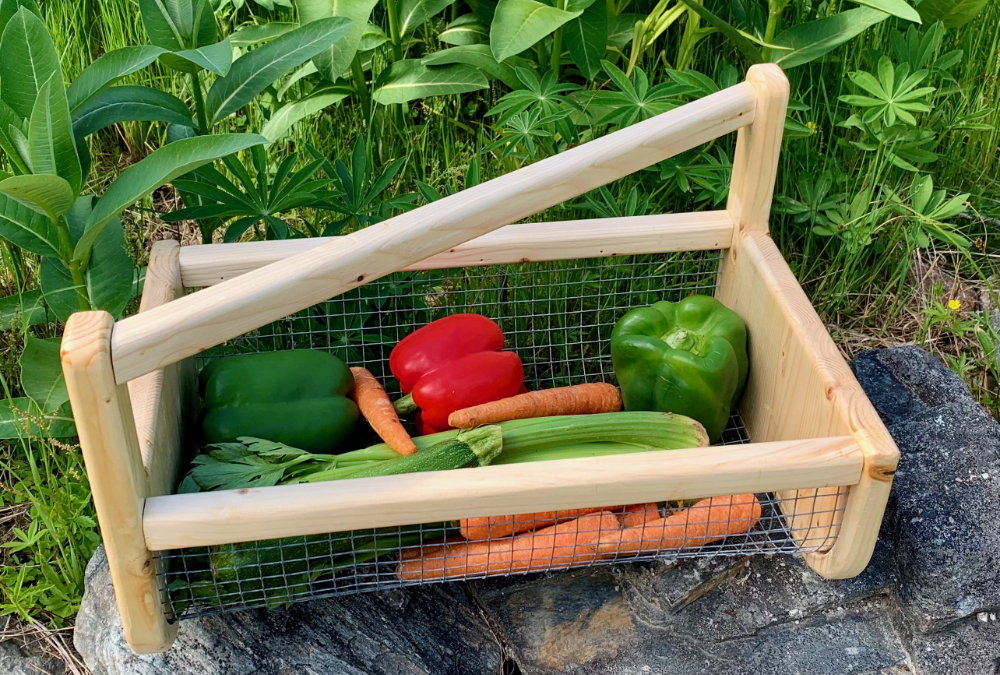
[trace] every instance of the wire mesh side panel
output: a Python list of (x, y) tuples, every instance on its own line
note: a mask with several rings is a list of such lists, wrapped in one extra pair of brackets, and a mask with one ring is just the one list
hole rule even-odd
[(676, 301), (695, 293), (713, 295), (720, 252), (710, 251), (648, 256), (638, 256), (466, 268), (436, 271), (395, 273), (201, 354), (199, 360), (240, 353), (307, 348), (329, 350), (351, 365), (363, 365), (386, 385), (391, 395), (399, 389), (388, 368), (388, 356), (394, 346), (416, 328), (449, 314), (475, 312), (494, 318), (504, 331), (507, 347), (520, 355), (525, 367), (526, 386), (533, 389), (613, 379), (608, 342), (615, 323), (627, 310), (662, 300)]
[[(799, 493), (747, 495), (688, 504), (615, 505), (569, 514), (528, 514), (463, 523), (439, 523), (317, 535), (161, 552), (157, 571), (168, 616), (173, 619), (430, 582), (545, 571), (621, 561), (817, 551), (830, 547), (835, 518), (845, 502), (842, 494)], [(232, 354), (298, 348), (328, 349), (352, 365), (365, 365), (395, 394), (399, 391), (387, 365), (392, 346), (415, 329), (447, 314), (477, 312), (495, 319), (505, 332), (507, 348), (516, 351), (525, 365), (526, 385), (532, 389), (614, 379), (608, 342), (614, 324), (626, 311), (662, 300), (675, 301), (694, 293), (714, 294), (719, 252), (691, 253), (538, 263), (394, 274), (201, 354), (200, 361)], [(733, 416), (719, 444), (743, 444), (750, 440), (737, 414)]]
[[(814, 523), (832, 521), (842, 513), (847, 488), (833, 488), (834, 499), (807, 497), (780, 498), (772, 494), (742, 495), (701, 500), (692, 505), (674, 502), (619, 506), (566, 512), (474, 519), (460, 523), (436, 523), (335, 533), (165, 552), (161, 553), (165, 605), (171, 618), (186, 618), (240, 609), (283, 606), (296, 601), (438, 582), (477, 579), (489, 576), (544, 572), (593, 565), (640, 561), (823, 551), (832, 543), (832, 529)], [(782, 513), (809, 510), (813, 523), (789, 528)]]

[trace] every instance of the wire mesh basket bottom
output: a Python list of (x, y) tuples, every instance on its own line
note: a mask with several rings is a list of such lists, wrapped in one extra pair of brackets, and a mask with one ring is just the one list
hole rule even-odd
[[(843, 506), (846, 487), (784, 495), (756, 494), (760, 512), (731, 524), (735, 511), (706, 513), (706, 532), (677, 527), (652, 529), (634, 541), (619, 539), (617, 522), (626, 519), (620, 505), (609, 506), (616, 521), (590, 516), (579, 524), (529, 521), (516, 541), (511, 533), (463, 548), (464, 539), (453, 523), (426, 524), (160, 552), (156, 571), (168, 619), (172, 620), (249, 608), (284, 605), (295, 601), (443, 581), (552, 570), (625, 561), (819, 551), (828, 548), (837, 532), (828, 525)], [(532, 389), (614, 379), (608, 343), (614, 324), (626, 311), (662, 300), (676, 301), (693, 293), (714, 294), (720, 253), (711, 251), (397, 273), (373, 282), (201, 354), (199, 361), (232, 354), (299, 348), (327, 349), (351, 364), (367, 366), (394, 395), (396, 383), (388, 369), (388, 355), (394, 345), (412, 330), (442, 316), (463, 312), (480, 312), (498, 321), (506, 336), (507, 348), (517, 352), (525, 365), (526, 385)], [(750, 440), (738, 416), (734, 415), (719, 444), (740, 444)], [(661, 504), (662, 516), (682, 504)], [(781, 513), (796, 513), (795, 519), (786, 519)], [(547, 527), (577, 529), (551, 531)], [(693, 521), (699, 506), (690, 510)]]

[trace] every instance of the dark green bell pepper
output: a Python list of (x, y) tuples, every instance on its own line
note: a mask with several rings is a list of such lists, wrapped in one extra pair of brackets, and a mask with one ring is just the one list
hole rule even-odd
[(330, 453), (341, 447), (349, 437), (359, 416), (358, 407), (347, 396), (354, 388), (354, 378), (349, 368), (339, 358), (322, 351), (304, 349), (232, 356), (214, 360), (203, 369), (199, 377), (204, 406), (202, 429), (205, 443), (233, 442), (244, 435), (278, 442), (313, 453)]
[(737, 314), (712, 297), (694, 295), (675, 303), (665, 301), (630, 311), (619, 320), (611, 335), (611, 351), (614, 370), (622, 390), (625, 409), (671, 412), (691, 417), (702, 423), (714, 443), (725, 429), (732, 407), (745, 386), (748, 369), (746, 326)]

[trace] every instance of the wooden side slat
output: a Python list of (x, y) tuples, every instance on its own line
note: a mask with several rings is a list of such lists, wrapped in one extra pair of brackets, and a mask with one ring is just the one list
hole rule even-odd
[(153, 551), (381, 527), (445, 521), (468, 517), (489, 516), (770, 491), (794, 487), (816, 487), (850, 484), (860, 479), (862, 458), (852, 437), (841, 437), (747, 445), (647, 452), (629, 455), (626, 462), (619, 457), (596, 457), (338, 481), (332, 484), (305, 484), (157, 497), (147, 500), (143, 520), (146, 544)]
[[(195, 365), (192, 359), (186, 359), (128, 382), (139, 445), (144, 467), (149, 480), (149, 494), (154, 496), (169, 494), (173, 491), (180, 468), (185, 421), (184, 414), (193, 407), (190, 399), (194, 392)], [(174, 240), (157, 241), (152, 248), (139, 309), (141, 313), (172, 301), (184, 294), (179, 262), (180, 244)]]
[(119, 322), (114, 329), (113, 350), (116, 380), (123, 383), (332, 297), (464, 243), (753, 122), (756, 94), (752, 84), (740, 84), (461, 192), (271, 265), (200, 291)]
[[(806, 561), (818, 572), (830, 578), (846, 578), (862, 572), (873, 551), (899, 454), (897, 447), (767, 232), (751, 231), (738, 234), (720, 269), (718, 297), (743, 317), (748, 326), (751, 371), (739, 409), (753, 441), (773, 441), (810, 437), (851, 435), (864, 453), (865, 467), (860, 481), (844, 494), (836, 490), (800, 491), (796, 509), (786, 513), (791, 526), (814, 540), (825, 536), (831, 545), (827, 552), (805, 554)], [(778, 495), (789, 499), (795, 492)]]
[(115, 384), (110, 353), (113, 318), (107, 312), (81, 312), (72, 315), (67, 323), (61, 347), (62, 365), (107, 556), (116, 598), (127, 642), (138, 653), (163, 652), (173, 642), (177, 627), (168, 623), (163, 613), (155, 577), (153, 558), (145, 546), (142, 524), (142, 506), (149, 489), (141, 457), (127, 387)]
[[(406, 267), (407, 271), (442, 269), (487, 265), (704, 250), (729, 248), (733, 230), (732, 218), (727, 211), (702, 212), (509, 225)], [(180, 253), (180, 267), (184, 285), (195, 288), (210, 286), (313, 249), (328, 242), (339, 241), (341, 237), (325, 237), (183, 247)]]

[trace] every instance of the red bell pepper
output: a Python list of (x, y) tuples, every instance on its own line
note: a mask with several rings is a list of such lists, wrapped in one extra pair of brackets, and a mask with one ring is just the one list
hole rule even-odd
[(391, 352), (389, 364), (404, 393), (412, 393), (413, 401), (421, 410), (417, 419), (418, 431), (423, 434), (450, 429), (447, 421), (450, 413), (463, 408), (490, 402), (515, 395), (523, 389), (524, 372), (520, 358), (513, 352), (503, 350), (503, 334), (499, 327), (488, 318), (474, 314), (458, 314), (441, 319), (419, 329), (402, 340)]
[(399, 382), (403, 394), (409, 394), (421, 377), (448, 362), (469, 354), (480, 352), (500, 352), (504, 346), (504, 336), (499, 326), (487, 317), (476, 314), (455, 314), (435, 321), (415, 331), (401, 340), (391, 352), (389, 360), (390, 370)]

